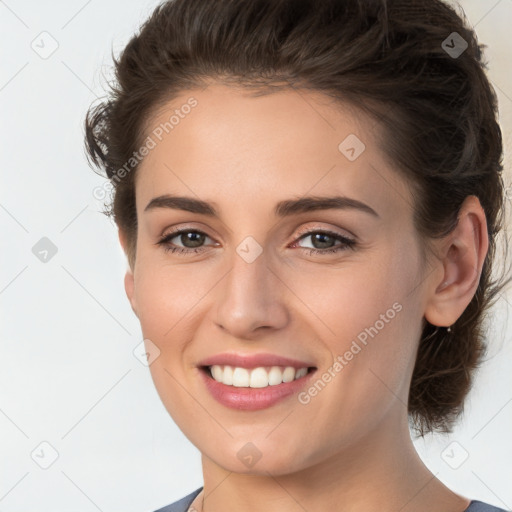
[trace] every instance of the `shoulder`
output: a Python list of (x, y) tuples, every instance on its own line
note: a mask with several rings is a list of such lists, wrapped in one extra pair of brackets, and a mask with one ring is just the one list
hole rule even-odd
[(469, 507), (463, 512), (507, 512), (505, 509), (499, 508), (489, 504), (476, 500), (472, 500)]
[(178, 501), (159, 509), (154, 512), (186, 512), (189, 507), (195, 498), (200, 492), (204, 488), (202, 486), (188, 495)]

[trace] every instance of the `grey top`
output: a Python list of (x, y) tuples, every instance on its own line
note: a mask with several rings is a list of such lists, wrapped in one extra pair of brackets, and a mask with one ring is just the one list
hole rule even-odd
[[(154, 512), (186, 512), (188, 508), (196, 497), (204, 487), (200, 487), (200, 488), (191, 493), (178, 501), (159, 509)], [(468, 508), (463, 512), (508, 512), (504, 509), (498, 508), (486, 503), (476, 500), (472, 500)]]

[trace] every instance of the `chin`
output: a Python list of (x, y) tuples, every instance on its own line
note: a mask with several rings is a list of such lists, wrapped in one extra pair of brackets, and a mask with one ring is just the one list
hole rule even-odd
[(203, 450), (198, 446), (202, 454), (219, 466), (228, 471), (241, 474), (267, 476), (270, 474), (274, 476), (290, 474), (301, 470), (315, 463), (309, 463), (304, 458), (303, 447), (298, 446), (296, 451), (287, 447), (279, 446), (267, 439), (266, 440), (241, 442), (216, 443), (214, 449), (210, 446)]

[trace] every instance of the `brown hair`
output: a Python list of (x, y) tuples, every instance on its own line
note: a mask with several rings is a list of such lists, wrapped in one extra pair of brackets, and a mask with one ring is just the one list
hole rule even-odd
[(204, 86), (212, 79), (225, 84), (257, 88), (268, 93), (287, 87), (302, 88), (320, 92), (364, 110), (374, 117), (383, 135), (382, 148), (414, 191), (414, 221), (429, 257), (431, 240), (447, 235), (455, 227), (460, 206), (468, 195), (477, 195), (485, 212), (489, 236), (489, 247), (475, 296), (449, 332), (425, 322), (409, 392), (409, 413), (412, 424), (421, 435), (434, 430), (450, 432), (471, 386), (473, 370), (480, 364), (485, 350), (483, 317), (507, 282), (490, 279), (497, 234), (502, 228), (504, 212), (504, 189), (502, 177), (502, 137), (497, 118), (497, 98), (486, 76), (481, 45), (463, 17), (439, 0), (172, 0), (159, 5), (115, 61), (116, 80), (107, 98), (89, 110), (85, 121), (87, 154), (93, 164), (104, 169), (113, 186), (113, 201), (106, 211), (126, 235), (128, 261), (134, 269), (137, 233), (135, 198), (136, 153), (146, 135), (145, 128), (157, 108), (184, 91)]

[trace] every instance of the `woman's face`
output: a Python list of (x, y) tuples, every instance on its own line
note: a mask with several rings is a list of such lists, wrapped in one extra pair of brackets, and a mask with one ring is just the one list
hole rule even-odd
[[(376, 145), (375, 123), (354, 109), (336, 107), (322, 94), (291, 90), (253, 98), (248, 92), (213, 83), (204, 90), (184, 93), (155, 115), (146, 134), (147, 155), (138, 169), (136, 188), (138, 227), (136, 261), (133, 275), (126, 274), (126, 291), (139, 319), (150, 360), (150, 370), (159, 395), (172, 418), (195, 446), (215, 463), (232, 472), (284, 474), (304, 469), (348, 450), (406, 432), (408, 390), (425, 308), (428, 271), (422, 271), (419, 240), (412, 221), (411, 197), (409, 189)], [(246, 385), (254, 366), (288, 366), (271, 361), (234, 364), (237, 385), (214, 383), (202, 367), (210, 357), (228, 354), (248, 355), (267, 354), (290, 359), (315, 370), (295, 381), (258, 388)], [(179, 208), (176, 202), (150, 202), (165, 194), (208, 203), (216, 215)], [(347, 202), (312, 209), (313, 200), (345, 196)], [(254, 377), (253, 384), (265, 386), (268, 373), (258, 369), (263, 384)], [(166, 245), (157, 243), (178, 228), (188, 233), (168, 236)], [(283, 374), (273, 371), (279, 381)], [(229, 370), (221, 378), (229, 379)]]

